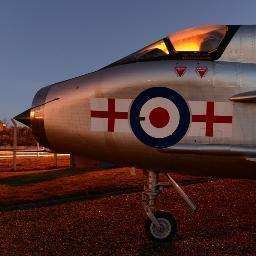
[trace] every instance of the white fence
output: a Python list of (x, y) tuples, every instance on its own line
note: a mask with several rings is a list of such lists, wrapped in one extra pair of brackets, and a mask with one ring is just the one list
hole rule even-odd
[(17, 126), (16, 121), (12, 118), (12, 122), (14, 126), (13, 145), (12, 147), (0, 147), (0, 159), (8, 159), (12, 158), (12, 166), (14, 171), (18, 170), (17, 169), (17, 158), (20, 157), (46, 157), (53, 156), (54, 158), (54, 167), (58, 167), (58, 155), (62, 155), (61, 156), (65, 155), (69, 156), (69, 154), (58, 154), (54, 152), (50, 152), (48, 151), (44, 148), (40, 148), (39, 144), (37, 144), (37, 147), (33, 147), (29, 148), (20, 146), (17, 146)]

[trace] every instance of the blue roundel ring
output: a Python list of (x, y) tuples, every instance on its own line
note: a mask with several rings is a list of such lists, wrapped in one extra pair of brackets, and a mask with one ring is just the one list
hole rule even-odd
[[(189, 108), (186, 102), (180, 94), (171, 89), (164, 87), (154, 87), (145, 90), (138, 95), (133, 102), (130, 111), (130, 122), (131, 128), (135, 136), (143, 143), (149, 146), (157, 148), (166, 148), (176, 144), (184, 137), (189, 127), (190, 121), (190, 113)], [(180, 117), (179, 123), (177, 129), (173, 133), (166, 137), (160, 138), (156, 138), (149, 135), (144, 131), (140, 123), (141, 122), (140, 117), (140, 113), (141, 109), (146, 102), (151, 99), (158, 97), (162, 97), (167, 99), (174, 103), (178, 110)]]

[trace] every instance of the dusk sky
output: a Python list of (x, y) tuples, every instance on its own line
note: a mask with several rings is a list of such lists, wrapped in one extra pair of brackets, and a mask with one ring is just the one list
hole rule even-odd
[(0, 104), (0, 118), (9, 118), (21, 112), (30, 107), (34, 95), (40, 87), (96, 70), (121, 58), (175, 31), (186, 28), (206, 24), (256, 24), (256, 1), (237, 0), (227, 1), (189, 0), (169, 1), (131, 0), (127, 1), (117, 0), (98, 1), (100, 0), (76, 0), (72, 1), (44, 0), (40, 1), (36, 0), (0, 0), (0, 85), (1, 89)]

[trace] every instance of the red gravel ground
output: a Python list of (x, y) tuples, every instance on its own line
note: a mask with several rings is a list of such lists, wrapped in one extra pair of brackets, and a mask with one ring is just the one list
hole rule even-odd
[[(150, 241), (144, 235), (144, 219), (145, 215), (141, 207), (141, 192), (131, 192), (141, 189), (145, 179), (140, 171), (137, 176), (131, 176), (128, 169), (123, 168), (108, 170), (89, 171), (81, 170), (31, 170), (36, 168), (31, 160), (29, 169), (13, 173), (2, 167), (0, 174), (0, 205), (2, 209), (0, 213), (0, 255), (160, 255), (256, 255), (256, 181), (242, 180), (216, 180), (185, 186), (184, 189), (197, 205), (197, 210), (192, 212), (173, 189), (167, 189), (159, 197), (158, 207), (173, 214), (178, 222), (178, 234), (173, 243), (158, 243)], [(36, 207), (42, 200), (46, 202), (53, 198), (57, 199), (52, 204), (44, 207)], [(6, 211), (10, 205), (15, 205), (18, 210)], [(187, 177), (174, 175), (176, 180), (181, 181)], [(64, 197), (68, 198), (65, 203), (59, 204)], [(28, 209), (24, 210), (24, 201)], [(189, 177), (190, 181), (198, 178)], [(94, 198), (88, 199), (93, 194)]]

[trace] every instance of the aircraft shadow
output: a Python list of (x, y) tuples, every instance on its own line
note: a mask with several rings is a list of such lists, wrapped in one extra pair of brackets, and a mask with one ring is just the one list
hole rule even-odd
[(148, 256), (157, 256), (161, 255), (162, 256), (166, 255), (171, 256), (175, 256), (177, 255), (177, 251), (175, 246), (175, 242), (167, 241), (169, 242), (162, 242), (160, 243), (156, 241), (151, 241), (147, 239), (146, 239), (144, 243), (143, 249), (141, 251), (139, 255)]
[[(203, 230), (188, 232), (184, 234), (179, 234), (174, 238), (173, 242), (167, 242), (161, 243), (149, 240), (145, 240), (143, 249), (139, 255), (168, 255), (177, 256), (177, 250), (179, 250), (179, 255), (182, 255), (181, 248), (174, 245), (180, 241), (188, 240), (192, 238), (198, 238), (207, 239), (211, 240), (216, 238), (220, 239), (227, 239), (227, 237), (235, 231), (238, 232), (253, 230), (256, 228), (255, 224), (249, 223), (238, 223), (235, 225), (226, 225), (226, 226), (209, 229), (209, 228)], [(252, 251), (247, 251), (249, 252), (244, 251), (244, 255), (251, 255)]]
[[(115, 187), (105, 187), (100, 190), (99, 189), (95, 190), (93, 189), (89, 191), (80, 191), (76, 193), (53, 197), (42, 200), (30, 201), (24, 201), (15, 203), (7, 204), (9, 203), (0, 204), (0, 211), (24, 210), (62, 204), (77, 201), (91, 200), (101, 198), (107, 197), (115, 195), (120, 195), (134, 193), (143, 191), (143, 187), (135, 184), (133, 185), (125, 184), (127, 185)], [(41, 174), (39, 174), (31, 175), (32, 177), (29, 178), (29, 180), (17, 180), (17, 176), (8, 178), (0, 179), (0, 184), (6, 184), (10, 185), (15, 186), (25, 185), (43, 181), (42, 177), (36, 177)], [(62, 170), (57, 171), (53, 173), (49, 173), (49, 177), (44, 177), (43, 175), (44, 180), (55, 179), (60, 177), (77, 175), (85, 172), (96, 171), (91, 168), (88, 170), (75, 170), (74, 173), (72, 169)], [(193, 184), (203, 183), (207, 182), (212, 179), (207, 178), (203, 179), (199, 179), (185, 180), (184, 179), (179, 181), (179, 184), (185, 186)], [(42, 174), (45, 175), (45, 173)], [(20, 177), (23, 178), (23, 176)]]
[(129, 194), (143, 191), (143, 187), (124, 187), (122, 188), (111, 188), (99, 191), (91, 191), (88, 195), (88, 191), (87, 193), (82, 191), (78, 193), (74, 194), (57, 197), (53, 197), (45, 200), (31, 201), (24, 201), (20, 203), (8, 204), (0, 204), (0, 212), (3, 212), (17, 210), (26, 210), (36, 208), (51, 206), (63, 204), (71, 202), (89, 200), (94, 200), (100, 198), (109, 197), (114, 195), (118, 195)]
[(64, 177), (66, 177), (78, 175), (85, 173), (92, 172), (97, 170), (101, 170), (103, 168), (84, 168), (80, 169), (74, 168), (69, 168), (65, 169), (59, 169), (49, 170), (46, 172), (29, 174), (25, 175), (20, 175), (4, 178), (0, 178), (0, 185), (17, 186), (23, 186), (42, 182), (44, 181), (48, 181)]

